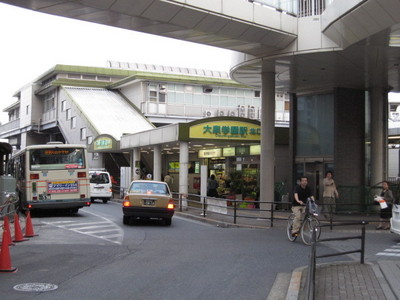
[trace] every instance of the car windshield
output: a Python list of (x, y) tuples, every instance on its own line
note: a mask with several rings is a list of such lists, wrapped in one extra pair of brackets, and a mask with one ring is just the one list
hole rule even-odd
[(148, 182), (150, 183), (138, 182), (133, 182), (129, 190), (130, 193), (151, 194), (157, 194), (168, 195), (169, 193), (168, 189), (166, 184), (158, 183), (154, 183)]
[(92, 173), (94, 174), (90, 174), (90, 183), (105, 184), (109, 183), (109, 176), (108, 178), (107, 174), (101, 173)]

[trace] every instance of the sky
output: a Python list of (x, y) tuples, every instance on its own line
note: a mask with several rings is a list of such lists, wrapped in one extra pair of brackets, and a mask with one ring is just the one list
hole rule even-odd
[[(12, 96), (19, 89), (32, 81), (57, 64), (63, 64), (85, 66), (105, 67), (108, 60), (112, 61), (144, 63), (162, 65), (187, 67), (225, 71), (229, 71), (232, 59), (232, 52), (228, 50), (192, 43), (91, 23), (44, 14), (0, 3), (0, 99), (0, 122), (5, 123), (9, 120), (7, 114), (1, 111), (16, 101)], [(400, 94), (390, 94), (389, 99), (400, 102)]]
[(135, 62), (171, 66), (189, 67), (212, 70), (229, 71), (232, 55), (232, 51), (137, 32), (81, 21), (44, 14), (0, 3), (0, 84), (0, 120), (3, 124), (9, 120), (7, 114), (1, 111), (16, 101), (12, 96), (18, 90), (38, 77), (57, 64), (62, 64), (83, 66), (106, 67), (106, 61)]

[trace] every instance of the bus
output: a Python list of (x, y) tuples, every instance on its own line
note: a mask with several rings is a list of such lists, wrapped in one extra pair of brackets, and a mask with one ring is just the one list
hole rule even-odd
[(36, 145), (28, 146), (12, 155), (7, 168), (9, 174), (16, 178), (17, 186), (17, 195), (19, 199), (19, 209), (24, 210), (63, 209), (75, 213), (81, 208), (85, 206), (90, 206), (90, 188), (88, 168), (87, 151), (86, 146), (74, 144), (64, 144), (60, 142), (50, 142), (43, 145)]

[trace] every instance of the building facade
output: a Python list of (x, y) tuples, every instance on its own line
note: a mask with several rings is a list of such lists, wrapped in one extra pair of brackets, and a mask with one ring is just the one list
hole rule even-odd
[[(17, 102), (5, 109), (9, 116), (9, 122), (0, 127), (0, 137), (9, 139), (11, 145), (18, 150), (28, 145), (44, 143), (51, 141), (61, 141), (65, 143), (85, 144), (89, 147), (91, 155), (89, 164), (91, 168), (106, 168), (117, 180), (121, 182), (121, 168), (130, 168), (129, 182), (133, 177), (142, 177), (150, 173), (155, 179), (162, 180), (162, 174), (169, 172), (175, 177), (176, 192), (180, 183), (177, 169), (172, 165), (179, 165), (179, 135), (164, 142), (160, 140), (150, 142), (146, 135), (157, 135), (155, 129), (174, 124), (193, 122), (205, 119), (229, 120), (235, 119), (259, 122), (261, 101), (261, 94), (259, 90), (232, 81), (227, 74), (223, 72), (148, 65), (109, 62), (109, 68), (98, 68), (58, 65), (43, 74), (31, 85), (26, 85), (16, 93)], [(251, 139), (243, 138), (235, 140), (234, 135), (223, 135), (214, 143), (201, 141), (189, 146), (190, 161), (193, 165), (189, 193), (199, 193), (199, 187), (193, 183), (199, 176), (199, 164), (208, 164), (210, 173), (223, 177), (228, 176), (232, 169), (246, 169), (258, 183), (259, 177), (259, 152), (250, 154), (250, 144), (259, 146), (261, 138)], [(282, 110), (276, 112), (277, 124), (288, 133), (289, 103), (287, 95), (277, 94), (277, 104)], [(229, 156), (223, 154), (201, 157), (202, 151), (211, 150), (218, 147), (234, 149)], [(141, 142), (130, 147), (120, 145), (121, 139), (129, 135), (136, 135)], [(288, 144), (288, 134), (282, 133), (287, 139), (280, 145), (287, 154)], [(289, 175), (283, 171), (279, 180), (287, 181)], [(238, 146), (248, 149), (241, 154), (235, 150)], [(140, 156), (132, 161), (132, 153), (137, 150)], [(222, 125), (219, 130), (224, 130), (228, 125)], [(231, 128), (248, 128), (242, 125)], [(186, 137), (185, 142), (191, 142)]]

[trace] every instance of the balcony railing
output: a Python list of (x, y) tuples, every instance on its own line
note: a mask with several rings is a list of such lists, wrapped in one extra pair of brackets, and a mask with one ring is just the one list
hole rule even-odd
[(270, 7), (275, 9), (281, 11), (300, 17), (312, 16), (317, 15), (321, 15), (324, 10), (325, 10), (326, 6), (330, 5), (334, 0), (246, 0), (249, 2), (255, 3), (261, 5)]
[[(233, 116), (259, 120), (261, 119), (261, 108), (249, 106), (229, 107), (208, 107), (191, 105), (181, 104), (170, 104), (151, 102), (142, 102), (141, 107), (142, 114), (165, 117), (172, 116), (184, 117), (189, 119), (192, 118), (215, 117)], [(284, 124), (288, 124), (290, 120), (290, 116), (289, 111), (275, 111), (275, 117), (276, 123)]]
[(11, 121), (0, 126), (0, 136), (1, 138), (5, 138), (9, 135), (6, 134), (12, 131), (20, 128), (20, 119), (16, 119), (16, 120)]

